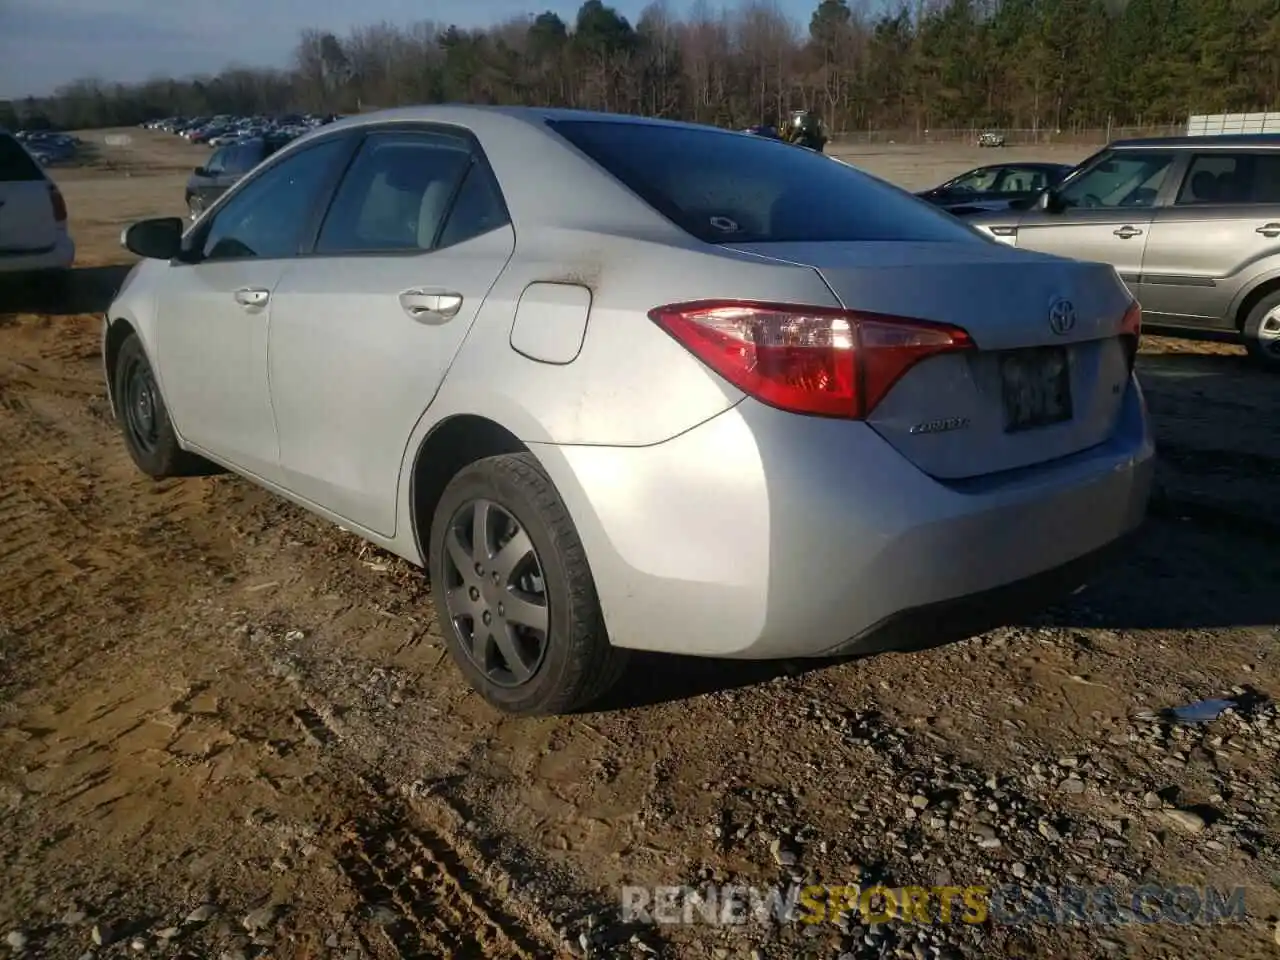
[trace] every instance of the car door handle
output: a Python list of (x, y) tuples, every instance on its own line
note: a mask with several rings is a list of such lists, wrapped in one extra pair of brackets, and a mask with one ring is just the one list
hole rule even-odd
[(1272, 222), (1257, 228), (1255, 232), (1269, 238), (1273, 238), (1280, 235), (1280, 223)]
[(260, 288), (243, 288), (234, 292), (235, 301), (246, 308), (262, 308), (268, 303), (270, 294), (268, 290)]
[(411, 318), (424, 322), (441, 322), (452, 318), (459, 312), (464, 298), (459, 294), (451, 292), (434, 292), (421, 289), (410, 289), (399, 294), (399, 301), (402, 307)]
[(1143, 234), (1143, 230), (1127, 225), (1112, 232), (1114, 235), (1123, 239), (1128, 239)]

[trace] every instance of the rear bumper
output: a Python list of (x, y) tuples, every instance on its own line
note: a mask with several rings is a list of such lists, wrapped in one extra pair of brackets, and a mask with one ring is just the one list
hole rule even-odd
[(749, 400), (669, 442), (642, 448), (537, 446), (536, 451), (568, 504), (586, 548), (611, 638), (618, 646), (700, 655), (748, 658), (793, 657), (926, 644), (940, 620), (979, 607), (985, 627), (1021, 611), (1029, 593), (1051, 598), (1058, 578), (1074, 588), (1081, 563), (1134, 530), (1143, 520), (1150, 491), (1154, 450), (1140, 389), (1132, 378), (1116, 431), (1107, 443), (1049, 463), (960, 483), (942, 483), (919, 471), (865, 424), (788, 415)]
[(60, 231), (57, 240), (51, 247), (29, 252), (0, 252), (0, 274), (30, 273), (69, 269), (75, 260), (75, 245), (69, 235)]
[(938, 601), (892, 614), (826, 652), (829, 657), (915, 649), (972, 636), (1009, 623), (1011, 619), (1036, 613), (1064, 598), (1122, 559), (1135, 536), (1130, 533), (1090, 553), (1049, 570), (1006, 584), (954, 599)]

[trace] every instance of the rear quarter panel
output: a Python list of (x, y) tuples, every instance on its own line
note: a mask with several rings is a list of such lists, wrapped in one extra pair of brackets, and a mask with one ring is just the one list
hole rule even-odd
[[(660, 443), (712, 417), (738, 402), (744, 394), (713, 373), (647, 316), (652, 308), (676, 302), (732, 297), (836, 306), (838, 302), (816, 271), (707, 246), (692, 240), (685, 246), (570, 230), (542, 229), (519, 234), (515, 254), (489, 296), (427, 417), (434, 422), (456, 413), (478, 413), (520, 410), (521, 428), (503, 423), (525, 442), (641, 446)], [(591, 306), (582, 348), (572, 363), (544, 363), (519, 354), (509, 343), (515, 307), (527, 285), (537, 282), (575, 283), (591, 291)]]

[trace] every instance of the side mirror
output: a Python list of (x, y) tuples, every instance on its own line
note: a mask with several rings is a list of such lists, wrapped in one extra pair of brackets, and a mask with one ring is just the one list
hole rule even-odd
[(1043, 212), (1053, 214), (1061, 213), (1066, 207), (1055, 188), (1047, 188), (1037, 196), (1035, 204), (1036, 209)]
[(121, 239), (124, 247), (134, 254), (148, 259), (171, 260), (180, 255), (184, 225), (182, 218), (176, 217), (146, 219), (135, 223), (123, 230)]
[(194, 175), (198, 177), (206, 177), (209, 175), (207, 169), (203, 166), (199, 166), (193, 169)]

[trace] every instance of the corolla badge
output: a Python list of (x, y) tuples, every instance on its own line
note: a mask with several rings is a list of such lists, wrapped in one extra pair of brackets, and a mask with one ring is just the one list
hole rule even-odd
[(966, 417), (952, 417), (915, 424), (909, 428), (909, 433), (913, 435), (941, 433), (968, 427), (970, 420)]
[(1075, 306), (1070, 300), (1059, 297), (1052, 302), (1049, 309), (1049, 324), (1053, 332), (1058, 335), (1066, 335), (1075, 327), (1077, 318)]

